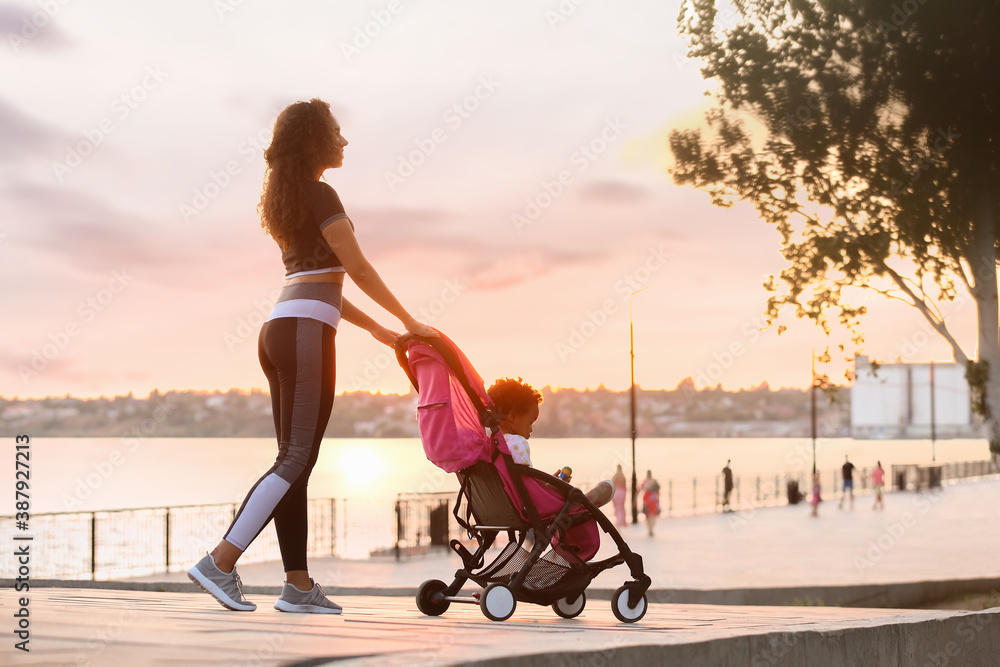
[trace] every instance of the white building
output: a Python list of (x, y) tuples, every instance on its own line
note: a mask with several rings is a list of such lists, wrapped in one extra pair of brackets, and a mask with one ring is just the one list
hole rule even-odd
[(857, 438), (930, 438), (932, 425), (931, 401), (932, 371), (933, 375), (934, 432), (937, 437), (978, 437), (979, 423), (973, 419), (969, 387), (965, 375), (965, 367), (957, 363), (900, 363), (880, 364), (875, 371), (867, 356), (857, 355), (855, 359), (855, 379), (851, 391), (851, 435)]

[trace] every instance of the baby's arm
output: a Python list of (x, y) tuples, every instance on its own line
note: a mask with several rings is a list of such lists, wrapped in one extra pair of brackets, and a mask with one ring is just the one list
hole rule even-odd
[(531, 466), (530, 455), (527, 440), (521, 436), (510, 434), (505, 434), (506, 442), (511, 453), (512, 460), (518, 464)]

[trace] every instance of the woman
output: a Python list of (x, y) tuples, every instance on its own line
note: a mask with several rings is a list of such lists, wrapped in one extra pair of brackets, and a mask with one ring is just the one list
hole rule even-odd
[(292, 104), (279, 114), (264, 158), (267, 166), (259, 208), (262, 227), (280, 246), (286, 273), (284, 285), (274, 308), (260, 330), (258, 353), (269, 384), (279, 453), (273, 466), (253, 485), (220, 544), (189, 571), (189, 577), (230, 610), (253, 611), (257, 606), (245, 599), (235, 565), (239, 557), (273, 517), (287, 582), (274, 608), (284, 612), (341, 613), (341, 607), (330, 601), (309, 575), (306, 561), (308, 477), (315, 463), (332, 408), (335, 385), (335, 335), (341, 319), (361, 327), (381, 342), (391, 346), (398, 336), (341, 297), (345, 273), (379, 305), (398, 318), (408, 331), (424, 336), (437, 336), (433, 329), (416, 321), (398, 302), (360, 250), (352, 224), (333, 188), (319, 180), (327, 169), (342, 167), (344, 147), (348, 145), (327, 103), (316, 99)]
[(623, 528), (626, 524), (626, 511), (625, 507), (627, 494), (627, 482), (621, 464), (617, 464), (617, 468), (611, 480), (614, 486), (614, 491), (613, 502), (616, 519), (616, 525)]
[(643, 492), (643, 511), (646, 516), (648, 530), (648, 534), (651, 538), (654, 534), (655, 523), (660, 513), (659, 500), (659, 492), (660, 486), (656, 480), (652, 476), (651, 470), (647, 470), (647, 475), (642, 484), (641, 488)]
[(875, 491), (875, 501), (873, 509), (884, 509), (883, 491), (884, 485), (884, 470), (879, 460), (876, 467), (872, 472), (872, 477), (873, 487)]
[(811, 506), (812, 508), (810, 516), (814, 517), (818, 517), (818, 507), (821, 500), (821, 482), (819, 473), (815, 472), (813, 475), (813, 484), (811, 502)]

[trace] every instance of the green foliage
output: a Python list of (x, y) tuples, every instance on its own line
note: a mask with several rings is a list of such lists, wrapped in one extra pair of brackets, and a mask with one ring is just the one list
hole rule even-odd
[(985, 416), (989, 416), (989, 409), (987, 401), (987, 383), (989, 376), (989, 361), (975, 361), (969, 360), (966, 365), (966, 378), (969, 384), (973, 413)]
[(699, 129), (677, 129), (670, 133), (674, 182), (704, 189), (716, 205), (730, 206), (737, 200), (748, 201), (781, 235), (781, 252), (789, 265), (764, 283), (770, 294), (765, 311), (769, 325), (786, 309), (815, 322), (829, 335), (834, 320), (849, 331), (855, 349), (864, 342), (859, 323), (867, 309), (851, 303), (849, 287), (870, 290), (915, 306), (952, 347), (958, 361), (967, 359), (935, 303), (953, 300), (959, 283), (978, 299), (996, 298), (995, 278), (997, 198), (993, 193), (1000, 167), (1000, 49), (996, 48), (1000, 4), (995, 0), (904, 4), (907, 9), (874, 0), (765, 0), (736, 3), (741, 20), (732, 29), (718, 30), (714, 0), (685, 0), (679, 18), (680, 31), (689, 43), (689, 55), (703, 61), (702, 75), (718, 84), (717, 107), (706, 114), (708, 136)]

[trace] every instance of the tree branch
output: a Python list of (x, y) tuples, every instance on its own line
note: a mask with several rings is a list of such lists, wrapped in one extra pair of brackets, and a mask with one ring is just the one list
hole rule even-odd
[(939, 333), (949, 344), (952, 349), (956, 361), (963, 364), (968, 361), (968, 357), (957, 341), (948, 329), (942, 317), (932, 312), (928, 306), (922, 299), (918, 299), (901, 275), (883, 262), (882, 265), (885, 271), (902, 290), (908, 294), (913, 301), (913, 304), (935, 331)]

